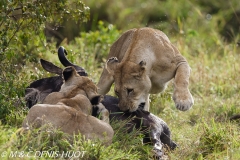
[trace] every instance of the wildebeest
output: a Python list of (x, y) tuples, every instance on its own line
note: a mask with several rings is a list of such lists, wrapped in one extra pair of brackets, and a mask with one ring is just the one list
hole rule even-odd
[[(134, 128), (139, 129), (143, 131), (147, 131), (145, 130), (149, 128), (149, 132), (143, 132), (145, 136), (143, 140), (144, 143), (152, 143), (154, 151), (156, 151), (156, 155), (161, 157), (163, 153), (162, 144), (166, 145), (171, 149), (175, 149), (177, 145), (174, 141), (171, 140), (171, 136), (170, 129), (164, 121), (158, 117), (146, 111), (139, 109), (134, 112), (122, 112), (118, 107), (118, 98), (112, 97), (114, 96), (105, 95), (102, 103), (110, 113), (110, 120), (114, 120), (114, 119), (118, 121), (130, 119), (130, 121), (125, 125), (130, 133)], [(29, 85), (26, 89), (25, 99), (28, 108), (31, 108), (34, 104), (43, 102), (46, 96), (52, 92), (56, 92), (59, 91), (61, 86), (63, 82), (61, 75), (62, 69), (56, 66), (50, 62), (41, 59), (41, 63), (44, 69), (52, 73), (56, 73), (58, 76), (46, 78), (35, 81)], [(70, 66), (74, 66), (78, 73), (83, 76), (88, 76), (84, 69), (78, 66), (73, 64), (67, 59), (65, 55), (66, 51), (62, 46), (58, 50), (58, 55), (61, 62), (65, 67)], [(96, 112), (98, 108), (94, 109), (92, 115), (97, 116)]]
[[(53, 92), (56, 92), (60, 90), (62, 83), (63, 85), (62, 73), (62, 69), (53, 64), (52, 63), (42, 59), (40, 59), (40, 62), (43, 68), (48, 72), (57, 74), (59, 76), (56, 76), (40, 79), (33, 82), (26, 88), (25, 93), (25, 98), (26, 104), (28, 108), (31, 108), (34, 104), (43, 102), (43, 101), (47, 95)], [(66, 50), (62, 47), (60, 47), (58, 51), (58, 54), (60, 62), (65, 66), (72, 66), (75, 68), (79, 75), (83, 76), (87, 76), (87, 74), (83, 68), (73, 64), (70, 62), (65, 58), (65, 54), (67, 54)]]

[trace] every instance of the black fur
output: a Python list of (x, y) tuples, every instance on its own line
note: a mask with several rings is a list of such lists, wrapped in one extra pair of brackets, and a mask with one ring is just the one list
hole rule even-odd
[(92, 105), (96, 105), (99, 104), (102, 99), (103, 96), (100, 95), (98, 96), (93, 97), (90, 101)]
[(73, 73), (73, 68), (71, 67), (67, 67), (69, 68), (65, 68), (63, 72), (63, 77), (66, 82), (72, 75)]
[(115, 97), (107, 95), (105, 95), (103, 100), (102, 103), (105, 107), (110, 113), (110, 120), (119, 120), (117, 121), (124, 120), (130, 120), (128, 119), (132, 120), (129, 122), (127, 127), (129, 132), (131, 132), (134, 128), (135, 127), (136, 129), (140, 129), (145, 132), (148, 128), (150, 132), (145, 133), (145, 135), (144, 140), (143, 138), (144, 143), (149, 143), (149, 142), (153, 144), (160, 143), (166, 144), (170, 149), (175, 149), (177, 145), (176, 143), (171, 140), (171, 133), (169, 128), (165, 122), (161, 119), (153, 114), (149, 113), (149, 112), (139, 109), (137, 111), (133, 112), (123, 112), (119, 109), (118, 104), (119, 100)]

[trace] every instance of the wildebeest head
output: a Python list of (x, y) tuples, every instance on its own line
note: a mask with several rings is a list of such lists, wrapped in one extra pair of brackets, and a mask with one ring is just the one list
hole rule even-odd
[[(57, 66), (52, 63), (42, 59), (40, 59), (40, 62), (43, 68), (48, 72), (57, 74), (59, 76), (56, 76), (40, 79), (33, 82), (26, 88), (25, 93), (25, 97), (26, 105), (29, 109), (30, 108), (37, 103), (41, 103), (45, 98), (47, 95), (53, 92), (58, 92), (60, 89), (63, 83), (62, 72), (64, 70)], [(83, 76), (87, 76), (87, 74), (85, 70), (83, 68), (71, 63), (66, 57), (65, 54), (67, 54), (66, 50), (62, 47), (59, 47), (58, 52), (58, 56), (60, 61), (65, 67), (72, 66), (73, 66), (79, 75)]]

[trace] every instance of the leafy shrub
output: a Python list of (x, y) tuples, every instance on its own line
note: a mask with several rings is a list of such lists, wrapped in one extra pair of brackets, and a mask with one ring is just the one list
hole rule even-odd
[(0, 2), (1, 9), (0, 24), (0, 69), (1, 67), (0, 74), (0, 120), (5, 123), (7, 123), (7, 116), (11, 115), (12, 111), (18, 107), (16, 106), (23, 106), (22, 98), (24, 94), (24, 89), (28, 83), (26, 80), (28, 76), (36, 76), (35, 74), (29, 75), (20, 74), (21, 71), (28, 62), (38, 62), (41, 51), (46, 52), (49, 48), (45, 41), (45, 36), (43, 31), (45, 22), (51, 22), (60, 23), (65, 15), (71, 15), (69, 18), (85, 21), (89, 18), (89, 8), (84, 5), (81, 1), (34, 1), (32, 2), (19, 0), (13, 1), (4, 1), (6, 0)]

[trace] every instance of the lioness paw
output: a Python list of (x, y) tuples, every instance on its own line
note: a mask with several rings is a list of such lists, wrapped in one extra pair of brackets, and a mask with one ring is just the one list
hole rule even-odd
[(173, 95), (173, 99), (175, 103), (176, 108), (182, 111), (186, 111), (190, 109), (194, 103), (194, 100), (190, 92), (188, 91), (183, 92), (175, 91)]

